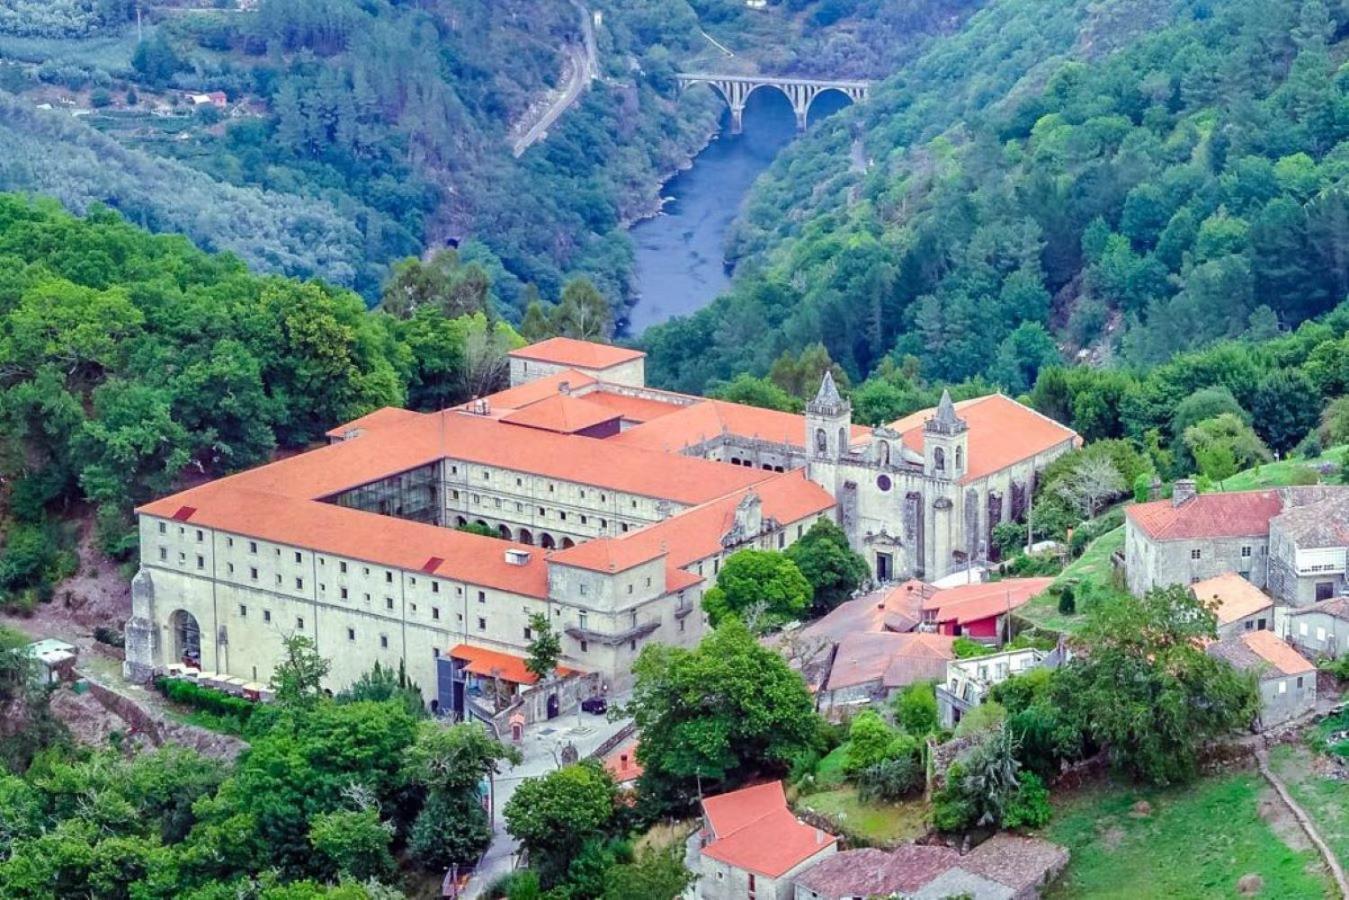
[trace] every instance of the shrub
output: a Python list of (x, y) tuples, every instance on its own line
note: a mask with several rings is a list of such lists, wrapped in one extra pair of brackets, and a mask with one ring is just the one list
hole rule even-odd
[(916, 682), (906, 687), (895, 699), (895, 713), (900, 724), (908, 734), (918, 737), (924, 736), (936, 730), (938, 723), (938, 711), (934, 688), (931, 682)]
[(1049, 791), (1042, 779), (1033, 772), (1022, 771), (1019, 776), (1019, 786), (1009, 802), (1003, 818), (1003, 826), (1010, 828), (1040, 828), (1047, 824), (1051, 816), (1052, 812), (1049, 802)]
[(253, 702), (183, 679), (170, 679), (161, 677), (155, 680), (155, 687), (170, 701), (194, 708), (214, 715), (235, 720), (242, 726), (251, 716), (256, 706)]
[(855, 719), (850, 729), (848, 756), (845, 771), (851, 775), (855, 775), (872, 766), (885, 761), (916, 754), (918, 747), (917, 740), (892, 728), (873, 710), (866, 710)]
[(1058, 588), (1058, 602), (1057, 607), (1060, 614), (1065, 615), (1072, 615), (1076, 613), (1076, 602), (1074, 588), (1071, 583), (1065, 583)]
[(93, 632), (93, 636), (96, 641), (113, 647), (122, 648), (125, 646), (125, 639), (123, 634), (105, 626), (96, 626)]
[(1335, 660), (1326, 661), (1321, 666), (1323, 670), (1332, 674), (1338, 681), (1343, 682), (1349, 681), (1349, 652)]
[(868, 767), (857, 776), (858, 798), (864, 802), (895, 802), (916, 791), (922, 786), (925, 776), (924, 768), (917, 755), (909, 754), (897, 758), (886, 760)]
[(992, 541), (1002, 558), (1007, 558), (1017, 555), (1025, 544), (1027, 533), (1026, 527), (1020, 523), (1010, 521), (1000, 523), (993, 528)]
[(955, 638), (951, 648), (958, 659), (962, 659), (986, 655), (991, 652), (989, 648), (982, 644), (964, 636)]

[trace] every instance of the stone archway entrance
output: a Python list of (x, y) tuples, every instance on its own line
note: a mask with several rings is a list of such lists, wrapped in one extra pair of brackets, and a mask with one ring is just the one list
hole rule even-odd
[(174, 660), (184, 664), (201, 667), (201, 633), (198, 621), (191, 613), (180, 609), (171, 614), (170, 623)]

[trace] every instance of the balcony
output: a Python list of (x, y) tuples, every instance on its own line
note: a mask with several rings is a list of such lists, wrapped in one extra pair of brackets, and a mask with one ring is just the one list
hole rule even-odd
[(576, 626), (570, 626), (565, 629), (567, 635), (576, 639), (605, 646), (616, 646), (634, 640), (644, 638), (657, 630), (660, 626), (660, 619), (656, 618), (617, 633), (602, 632)]

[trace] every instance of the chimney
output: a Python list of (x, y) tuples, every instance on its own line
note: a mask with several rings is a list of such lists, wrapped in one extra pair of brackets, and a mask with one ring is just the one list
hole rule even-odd
[(564, 380), (559, 383), (558, 387), (559, 393), (566, 395), (570, 395), (571, 391), (571, 386), (569, 380)]
[(1173, 507), (1179, 507), (1191, 500), (1197, 495), (1195, 481), (1192, 479), (1177, 479), (1173, 486), (1173, 490), (1172, 501)]

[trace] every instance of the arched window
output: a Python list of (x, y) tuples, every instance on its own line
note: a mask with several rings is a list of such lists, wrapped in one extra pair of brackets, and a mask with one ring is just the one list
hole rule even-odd
[(841, 454), (846, 452), (849, 445), (846, 428), (840, 427), (838, 431), (838, 452)]
[(525, 528), (520, 528), (518, 534), (518, 542), (525, 544), (533, 544), (533, 537), (531, 532)]
[(886, 441), (881, 441), (878, 447), (879, 464), (888, 466), (890, 464), (891, 454), (890, 444)]
[(938, 472), (945, 472), (945, 454), (943, 449), (939, 447), (934, 449), (934, 470)]
[(540, 541), (540, 546), (546, 549), (551, 549), (555, 548), (556, 544), (555, 540), (551, 534), (545, 532), (541, 534)]
[(958, 446), (955, 451), (955, 469), (957, 473), (963, 472), (963, 452), (962, 448)]
[(498, 533), (501, 538), (506, 540), (510, 540), (512, 536), (509, 527), (503, 524), (498, 526)]
[(822, 454), (828, 452), (828, 445), (827, 436), (825, 430), (821, 428), (816, 430), (815, 437), (815, 448), (816, 452)]

